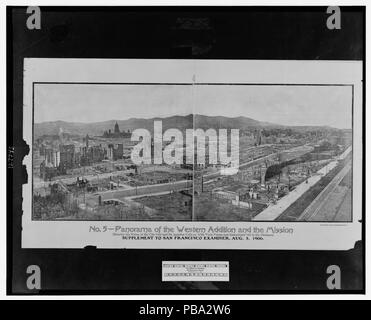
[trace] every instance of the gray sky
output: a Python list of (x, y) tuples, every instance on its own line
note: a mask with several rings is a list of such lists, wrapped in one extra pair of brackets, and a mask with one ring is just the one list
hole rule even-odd
[(317, 86), (267, 86), (221, 85), (196, 86), (192, 90), (192, 86), (158, 85), (108, 85), (64, 84), (40, 84), (35, 86), (35, 99), (34, 114), (35, 122), (53, 121), (60, 120), (72, 122), (96, 122), (108, 120), (123, 120), (135, 117), (140, 118), (163, 117), (175, 115), (186, 115), (193, 112), (204, 115), (233, 117), (244, 116), (257, 120), (286, 125), (327, 125), (339, 128), (351, 128), (351, 105), (352, 101), (351, 87)]

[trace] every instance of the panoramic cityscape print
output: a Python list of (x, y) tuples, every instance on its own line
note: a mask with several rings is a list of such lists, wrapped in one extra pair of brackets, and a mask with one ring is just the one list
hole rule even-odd
[(352, 222), (352, 87), (325, 85), (229, 85), (113, 84), (43, 83), (34, 85), (32, 162), (33, 160), (33, 220), (76, 220), (255, 221)]

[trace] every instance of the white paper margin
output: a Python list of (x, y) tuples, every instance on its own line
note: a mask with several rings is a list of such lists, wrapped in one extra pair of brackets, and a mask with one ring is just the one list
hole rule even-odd
[[(356, 241), (361, 240), (362, 198), (362, 156), (362, 146), (363, 142), (362, 129), (362, 62), (354, 61), (322, 61), (234, 60), (145, 60), (103, 59), (64, 59), (26, 58), (24, 62), (24, 94), (23, 135), (25, 141), (30, 147), (30, 152), (23, 161), (28, 173), (28, 183), (23, 186), (22, 248), (82, 248), (86, 246), (95, 246), (99, 248), (150, 248), (219, 249), (272, 249), (295, 250), (347, 250), (353, 248)], [(151, 82), (164, 83), (191, 83), (195, 74), (198, 83), (206, 82), (221, 83), (262, 83), (313, 84), (354, 84), (353, 153), (353, 223), (291, 222), (218, 222), (136, 221), (31, 221), (32, 178), (32, 82), (116, 82), (147, 83)], [(111, 233), (91, 233), (88, 228), (92, 225), (103, 227), (103, 225), (133, 227), (145, 227), (168, 226), (207, 227), (212, 226), (247, 227), (252, 226), (261, 227), (274, 226), (294, 229), (294, 236), (284, 234), (266, 238), (262, 241), (224, 241), (220, 240), (184, 241), (174, 241), (123, 240), (119, 237), (113, 237)]]

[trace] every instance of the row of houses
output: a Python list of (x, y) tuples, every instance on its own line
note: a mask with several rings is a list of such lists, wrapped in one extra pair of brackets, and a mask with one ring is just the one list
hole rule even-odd
[(123, 144), (117, 144), (97, 145), (89, 146), (88, 141), (84, 147), (77, 147), (73, 144), (60, 144), (58, 149), (47, 148), (39, 151), (40, 156), (43, 156), (43, 160), (40, 165), (40, 177), (47, 180), (56, 175), (66, 174), (67, 169), (75, 168), (75, 167), (91, 165), (105, 159), (114, 160), (122, 159), (124, 154)]

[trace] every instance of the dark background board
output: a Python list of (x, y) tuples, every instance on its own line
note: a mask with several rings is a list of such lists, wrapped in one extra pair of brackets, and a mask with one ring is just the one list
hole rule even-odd
[[(21, 249), (22, 186), (27, 180), (27, 173), (22, 164), (23, 156), (29, 152), (29, 148), (22, 139), (23, 61), (24, 57), (69, 58), (223, 59), (346, 60), (365, 60), (365, 7), (341, 7), (341, 30), (329, 30), (326, 26), (327, 15), (325, 7), (107, 7), (41, 7), (41, 30), (28, 30), (26, 26), (26, 7), (7, 7), (7, 134), (8, 156), (7, 183), (7, 243), (8, 249), (7, 288), (8, 294), (126, 294), (173, 293), (177, 294), (208, 293), (335, 293), (326, 287), (328, 265), (338, 265), (341, 269), (342, 291), (337, 289), (336, 293), (364, 293), (365, 274), (364, 261), (364, 218), (363, 223), (363, 238), (351, 251), (279, 251), (229, 250), (107, 250), (91, 248), (67, 250), (59, 249)], [(230, 283), (199, 283), (162, 283), (161, 278), (161, 260), (221, 260), (230, 262)], [(31, 291), (26, 288), (26, 270), (28, 265), (39, 265), (41, 270), (41, 291)]]

